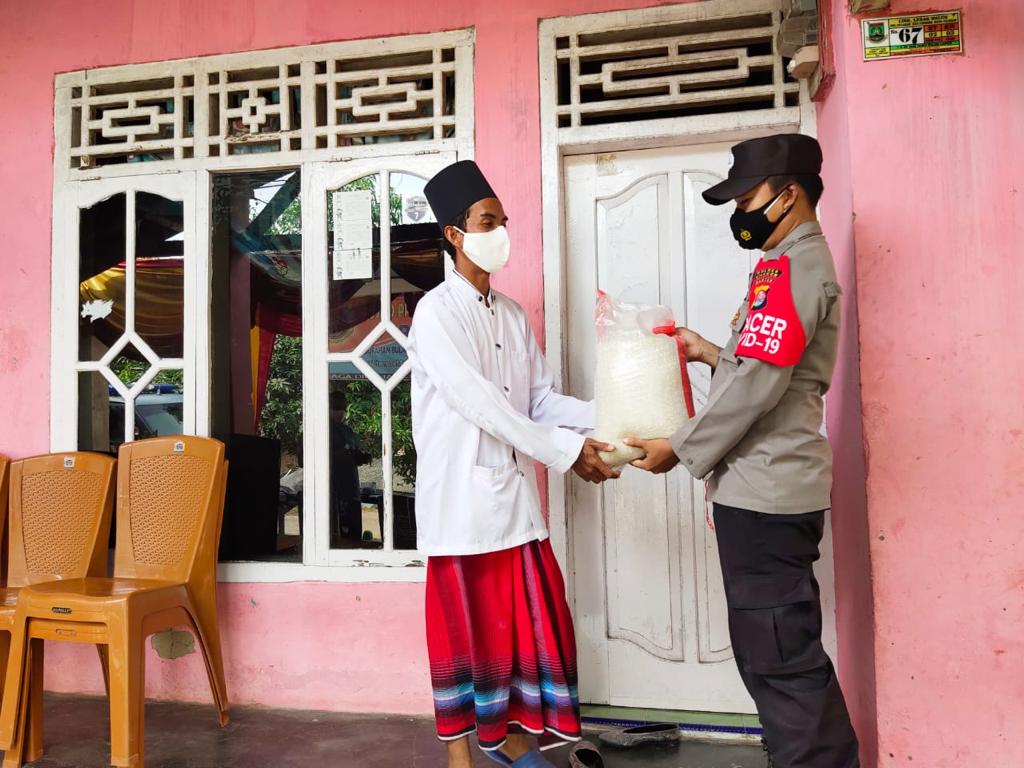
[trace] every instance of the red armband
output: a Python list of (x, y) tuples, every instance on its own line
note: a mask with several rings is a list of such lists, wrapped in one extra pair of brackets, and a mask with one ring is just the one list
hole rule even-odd
[(781, 367), (792, 366), (799, 362), (806, 346), (806, 336), (793, 299), (790, 277), (790, 261), (787, 255), (775, 260), (762, 260), (756, 267), (751, 284), (749, 298), (749, 311), (737, 345), (736, 356), (757, 359)]

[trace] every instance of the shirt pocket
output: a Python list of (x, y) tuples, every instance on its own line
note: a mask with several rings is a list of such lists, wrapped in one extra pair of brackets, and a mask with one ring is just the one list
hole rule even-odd
[(473, 488), (479, 494), (478, 501), (493, 512), (509, 511), (513, 509), (516, 497), (523, 479), (523, 475), (515, 461), (511, 459), (502, 465), (495, 467), (473, 466), (472, 475)]

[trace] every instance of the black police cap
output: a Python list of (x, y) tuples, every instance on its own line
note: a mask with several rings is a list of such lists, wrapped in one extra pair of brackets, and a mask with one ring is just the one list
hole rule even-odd
[(819, 143), (814, 138), (799, 134), (780, 134), (744, 141), (732, 147), (733, 164), (729, 171), (727, 179), (703, 191), (704, 200), (713, 205), (721, 205), (743, 195), (771, 176), (784, 175), (821, 175), (822, 153)]

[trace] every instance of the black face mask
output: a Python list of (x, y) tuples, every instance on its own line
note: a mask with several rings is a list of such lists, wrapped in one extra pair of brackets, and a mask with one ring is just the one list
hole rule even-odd
[(792, 206), (784, 212), (777, 222), (770, 222), (766, 214), (767, 210), (778, 201), (785, 189), (757, 210), (749, 211), (743, 211), (737, 207), (730, 219), (730, 225), (733, 235), (737, 242), (742, 248), (752, 250), (761, 249), (781, 222), (788, 214), (792, 210)]

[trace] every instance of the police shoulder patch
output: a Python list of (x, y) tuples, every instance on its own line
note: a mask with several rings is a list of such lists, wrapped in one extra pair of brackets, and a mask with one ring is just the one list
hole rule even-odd
[(749, 312), (740, 335), (735, 356), (757, 359), (782, 367), (795, 365), (800, 359), (806, 346), (805, 333), (793, 300), (790, 276), (790, 261), (788, 256), (784, 255), (777, 259), (760, 261), (755, 269), (748, 298)]

